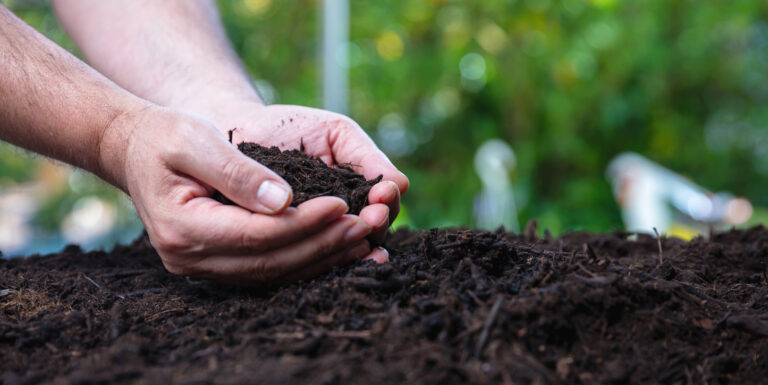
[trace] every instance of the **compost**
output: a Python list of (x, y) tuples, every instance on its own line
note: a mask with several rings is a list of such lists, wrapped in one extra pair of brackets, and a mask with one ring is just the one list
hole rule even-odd
[(359, 262), (311, 280), (280, 287), (253, 289), (231, 288), (168, 274), (145, 237), (109, 252), (83, 252), (74, 245), (57, 254), (0, 261), (0, 369), (3, 385), (50, 383), (91, 384), (245, 384), (249, 383), (364, 384), (546, 384), (633, 383), (698, 384), (764, 383), (768, 377), (768, 229), (760, 227), (730, 231), (690, 241), (624, 233), (593, 235), (574, 233), (556, 239), (539, 237), (529, 228), (525, 235), (460, 229), (397, 231), (386, 242), (391, 254), (390, 263)]
[[(281, 151), (278, 147), (266, 147), (250, 142), (243, 142), (238, 145), (238, 149), (246, 155), (272, 170), (285, 180), (292, 188), (294, 194), (291, 206), (296, 206), (310, 199), (322, 196), (336, 196), (342, 198), (348, 205), (350, 214), (358, 214), (368, 203), (368, 194), (373, 185), (381, 181), (382, 176), (367, 181), (362, 175), (355, 173), (352, 164), (342, 164), (331, 167), (327, 165), (320, 159), (311, 157), (304, 152), (303, 141), (298, 150)], [(217, 190), (213, 198), (223, 203), (235, 204)]]

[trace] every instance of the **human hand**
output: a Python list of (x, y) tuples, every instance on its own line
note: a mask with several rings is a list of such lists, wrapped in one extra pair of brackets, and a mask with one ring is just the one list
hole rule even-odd
[(368, 198), (370, 204), (361, 211), (359, 215), (373, 229), (369, 238), (379, 242), (384, 240), (388, 228), (399, 212), (401, 194), (405, 193), (409, 186), (408, 178), (395, 167), (366, 134), (353, 120), (343, 115), (323, 110), (305, 107), (288, 105), (276, 105), (264, 106), (260, 102), (244, 101), (236, 101), (231, 103), (216, 103), (216, 107), (195, 108), (196, 111), (204, 110), (204, 115), (212, 120), (224, 134), (233, 129), (232, 140), (234, 144), (246, 141), (268, 146), (276, 146), (284, 150), (297, 148), (303, 143), (307, 154), (319, 158), (329, 165), (340, 164), (347, 164), (370, 180), (382, 174), (384, 179), (370, 190)]
[[(345, 214), (347, 206), (341, 199), (333, 197), (315, 198), (296, 207), (287, 207), (291, 199), (290, 187), (275, 173), (237, 151), (215, 127), (200, 118), (159, 107), (149, 106), (140, 110), (119, 115), (105, 130), (100, 143), (100, 161), (106, 177), (129, 194), (164, 265), (171, 273), (206, 278), (224, 282), (249, 285), (298, 280), (316, 275), (337, 265), (346, 264), (367, 256), (376, 260), (387, 260), (386, 252), (377, 248), (372, 251), (366, 238), (374, 230), (361, 217)], [(210, 198), (217, 189), (240, 206), (224, 205)]]

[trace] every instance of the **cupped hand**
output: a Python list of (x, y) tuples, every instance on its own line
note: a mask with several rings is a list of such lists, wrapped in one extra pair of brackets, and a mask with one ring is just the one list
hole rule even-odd
[(270, 146), (276, 146), (284, 150), (298, 148), (303, 144), (307, 154), (319, 158), (329, 165), (345, 164), (370, 179), (383, 175), (382, 181), (374, 186), (369, 193), (369, 205), (359, 214), (373, 230), (370, 239), (383, 242), (387, 230), (399, 212), (400, 204), (400, 196), (406, 192), (409, 186), (408, 178), (394, 166), (356, 122), (346, 116), (328, 111), (306, 107), (289, 105), (275, 105), (265, 106), (256, 102), (234, 102), (220, 105), (205, 113), (224, 134), (233, 128), (232, 139), (235, 144), (245, 141)]
[[(270, 170), (237, 151), (219, 130), (206, 121), (194, 116), (154, 106), (148, 106), (142, 109), (120, 115), (104, 132), (99, 150), (102, 167), (110, 180), (129, 194), (164, 265), (171, 273), (211, 279), (230, 283), (250, 285), (291, 281), (307, 278), (341, 265), (366, 257), (381, 261), (387, 259), (386, 250), (372, 249), (367, 239), (375, 229), (361, 217), (345, 214), (348, 206), (341, 199), (333, 197), (315, 198), (296, 207), (289, 207), (292, 193), (286, 182)], [(217, 189), (240, 206), (224, 205), (210, 198)]]

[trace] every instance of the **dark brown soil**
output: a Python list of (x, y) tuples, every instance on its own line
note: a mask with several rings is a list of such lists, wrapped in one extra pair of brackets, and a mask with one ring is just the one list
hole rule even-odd
[[(337, 165), (331, 168), (321, 160), (307, 155), (303, 151), (303, 144), (301, 150), (294, 150), (282, 151), (275, 147), (267, 148), (255, 143), (243, 142), (238, 145), (238, 149), (246, 155), (271, 169), (289, 183), (293, 190), (293, 199), (291, 206), (296, 206), (310, 199), (322, 196), (338, 196), (347, 202), (350, 214), (358, 214), (368, 203), (368, 194), (373, 185), (381, 181), (382, 175), (367, 182), (362, 175), (358, 174), (348, 165)], [(217, 191), (213, 198), (225, 204), (235, 204), (230, 200)]]
[(380, 265), (364, 261), (309, 281), (272, 289), (236, 289), (169, 275), (145, 240), (109, 252), (84, 253), (72, 246), (59, 254), (0, 261), (0, 336), (0, 369), (3, 385), (47, 383), (226, 384), (269, 383), (335, 384), (582, 383), (744, 384), (765, 383), (768, 376), (768, 230), (759, 227), (686, 242), (620, 233), (605, 235), (570, 234), (558, 239), (536, 239), (530, 231), (526, 236), (470, 230), (399, 231), (388, 239), (392, 262)]

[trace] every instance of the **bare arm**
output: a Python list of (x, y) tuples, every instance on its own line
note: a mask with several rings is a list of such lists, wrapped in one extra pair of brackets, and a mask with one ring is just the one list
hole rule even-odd
[(232, 48), (221, 24), (215, 4), (210, 0), (141, 0), (119, 1), (53, 0), (54, 8), (64, 28), (78, 45), (91, 65), (113, 80), (138, 96), (165, 106), (183, 108), (208, 116), (210, 105), (237, 100), (263, 104), (241, 62)]
[(111, 125), (119, 116), (144, 108), (147, 103), (125, 91), (31, 28), (4, 7), (0, 5), (0, 139), (88, 170), (116, 184), (122, 179), (120, 168), (115, 165), (121, 156), (119, 148), (102, 148), (101, 140)]

